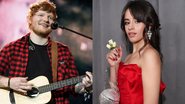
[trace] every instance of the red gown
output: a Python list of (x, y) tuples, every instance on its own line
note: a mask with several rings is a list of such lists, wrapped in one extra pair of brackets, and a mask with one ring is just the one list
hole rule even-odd
[[(125, 64), (121, 62), (119, 66), (118, 73), (118, 77), (117, 82), (118, 80), (118, 86), (120, 93), (120, 104), (143, 104), (143, 92), (142, 79), (141, 68), (136, 64), (131, 64), (125, 65)], [(164, 90), (166, 86), (165, 85), (162, 81), (161, 83), (160, 88), (160, 92), (161, 94)]]

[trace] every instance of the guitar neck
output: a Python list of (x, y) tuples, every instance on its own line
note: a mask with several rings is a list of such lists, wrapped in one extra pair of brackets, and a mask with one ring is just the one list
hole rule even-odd
[(46, 85), (38, 87), (39, 92), (40, 94), (46, 92), (61, 88), (67, 86), (75, 84), (82, 81), (82, 79), (85, 75), (81, 76), (80, 76), (72, 78), (65, 80), (61, 80), (63, 81), (56, 82)]

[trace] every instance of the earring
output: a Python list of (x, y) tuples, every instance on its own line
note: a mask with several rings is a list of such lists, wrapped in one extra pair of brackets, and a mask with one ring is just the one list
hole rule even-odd
[(148, 39), (150, 40), (152, 35), (151, 28), (150, 26), (149, 29), (147, 32)]

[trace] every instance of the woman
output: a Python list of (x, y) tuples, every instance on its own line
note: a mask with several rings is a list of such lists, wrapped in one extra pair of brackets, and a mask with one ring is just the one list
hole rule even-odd
[(107, 55), (107, 59), (110, 66), (110, 87), (119, 90), (120, 94), (120, 104), (158, 104), (160, 92), (164, 91), (165, 85), (161, 81), (161, 72), (162, 58), (162, 54), (160, 50), (160, 41), (159, 32), (160, 26), (158, 17), (154, 9), (150, 3), (146, 1), (142, 1), (138, 0), (139, 1), (129, 1), (124, 8), (122, 13), (121, 24), (121, 28), (125, 35), (127, 47), (129, 53), (126, 58), (124, 62), (121, 62), (122, 52), (121, 47), (111, 50)]

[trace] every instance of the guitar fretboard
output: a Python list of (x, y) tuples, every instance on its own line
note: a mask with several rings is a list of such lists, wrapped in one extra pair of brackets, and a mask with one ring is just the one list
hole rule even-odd
[(82, 79), (85, 75), (81, 76), (80, 76), (72, 78), (65, 80), (64, 80), (50, 84), (39, 87), (38, 88), (40, 94), (43, 93), (54, 90), (60, 88), (70, 85), (72, 85), (82, 81)]

